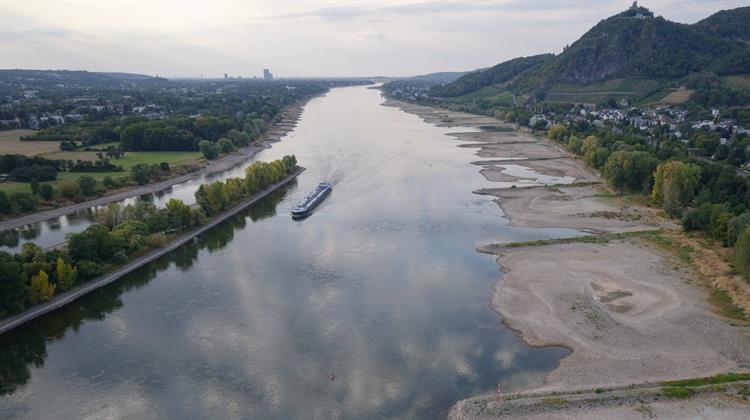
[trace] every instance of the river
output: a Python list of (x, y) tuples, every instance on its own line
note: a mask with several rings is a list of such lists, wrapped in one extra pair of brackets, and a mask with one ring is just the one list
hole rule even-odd
[[(473, 151), (445, 134), (470, 129), (436, 127), (395, 108), (382, 106), (381, 92), (363, 87), (338, 88), (309, 102), (296, 129), (271, 148), (258, 154), (257, 160), (272, 160), (292, 152), (307, 170), (293, 183), (179, 250), (62, 309), (42, 317), (0, 337), (0, 417), (49, 418), (406, 418), (436, 418), (459, 399), (494, 390), (498, 381), (504, 389), (540, 382), (568, 351), (561, 348), (531, 348), (500, 323), (501, 317), (488, 308), (491, 287), (499, 274), (493, 257), (475, 252), (475, 247), (489, 242), (527, 240), (561, 236), (570, 231), (510, 228), (492, 199), (470, 192), (489, 185), (470, 162), (477, 159)], [(334, 192), (307, 220), (295, 221), (288, 214), (294, 203), (321, 181), (333, 182)], [(188, 182), (155, 199), (189, 198), (196, 184)], [(222, 176), (237, 175), (240, 168)]]

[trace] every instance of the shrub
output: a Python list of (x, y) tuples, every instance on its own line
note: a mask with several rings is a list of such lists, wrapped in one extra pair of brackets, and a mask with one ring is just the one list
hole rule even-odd
[(115, 181), (112, 177), (108, 176), (105, 176), (102, 181), (103, 186), (108, 189), (111, 189), (115, 187), (116, 186), (116, 182)]
[(123, 264), (127, 262), (128, 261), (128, 257), (126, 253), (122, 251), (119, 251), (112, 256), (112, 262), (116, 264)]
[(218, 140), (217, 144), (219, 147), (222, 153), (230, 153), (235, 151), (236, 150), (232, 141), (226, 138), (222, 138)]
[(8, 195), (4, 191), (0, 191), (0, 213), (2, 213), (7, 214), (12, 213), (12, 204)]
[(96, 194), (97, 181), (93, 178), (89, 176), (81, 176), (77, 181), (80, 188), (82, 192), (85, 196), (90, 196)]
[(198, 145), (200, 150), (203, 154), (206, 159), (212, 160), (218, 157), (221, 151), (220, 146), (212, 142), (205, 140), (201, 140)]
[(61, 196), (68, 199), (72, 200), (76, 200), (82, 197), (82, 192), (81, 188), (77, 182), (67, 180), (62, 182), (58, 186), (58, 190)]
[(103, 273), (103, 266), (99, 263), (89, 260), (82, 260), (77, 262), (75, 266), (78, 273), (78, 278), (82, 280), (87, 280), (95, 278)]
[(132, 167), (131, 170), (132, 175), (136, 182), (140, 185), (144, 185), (148, 183), (150, 179), (151, 175), (151, 170), (149, 166), (145, 164), (137, 164)]
[(30, 165), (28, 166), (23, 166), (13, 169), (9, 174), (10, 178), (23, 182), (29, 182), (34, 179), (41, 181), (49, 181), (57, 179), (57, 169), (50, 165)]
[(42, 184), (39, 188), (39, 194), (44, 200), (49, 201), (53, 199), (54, 198), (54, 194), (55, 192), (53, 187), (49, 184)]
[(26, 192), (15, 192), (10, 196), (10, 200), (14, 209), (19, 212), (30, 212), (35, 210), (37, 205), (36, 198), (33, 194)]

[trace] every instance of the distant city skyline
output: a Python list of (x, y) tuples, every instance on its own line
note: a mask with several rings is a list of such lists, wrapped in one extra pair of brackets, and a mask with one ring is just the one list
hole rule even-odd
[[(549, 52), (558, 53), (602, 19), (629, 8), (633, 0), (576, 0), (570, 1), (526, 0), (440, 2), (389, 1), (375, 3), (322, 1), (300, 2), (228, 1), (211, 2), (148, 1), (30, 1), (0, 0), (0, 68), (60, 69), (98, 71), (117, 71), (176, 77), (220, 78), (224, 75), (263, 78), (263, 69), (274, 69), (274, 77), (405, 76), (444, 71), (463, 71), (490, 66), (510, 58)], [(693, 23), (720, 10), (749, 5), (746, 1), (724, 0), (651, 0), (638, 3), (671, 21)]]

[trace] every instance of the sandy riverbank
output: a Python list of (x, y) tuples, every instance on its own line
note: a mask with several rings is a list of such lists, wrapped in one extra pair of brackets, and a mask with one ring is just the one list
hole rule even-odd
[(13, 229), (78, 212), (89, 208), (101, 206), (146, 194), (150, 194), (165, 190), (172, 186), (205, 176), (224, 172), (242, 164), (253, 157), (260, 151), (270, 147), (270, 143), (278, 141), (289, 132), (293, 130), (303, 111), (304, 103), (288, 107), (282, 113), (282, 119), (270, 127), (261, 139), (259, 146), (249, 146), (241, 149), (236, 152), (210, 162), (198, 171), (171, 178), (158, 182), (132, 188), (94, 199), (83, 202), (34, 213), (19, 217), (0, 221), (0, 231)]
[[(707, 285), (701, 275), (672, 255), (660, 250), (650, 239), (634, 237), (596, 243), (572, 243), (527, 247), (504, 247), (500, 244), (481, 247), (481, 251), (496, 254), (503, 273), (492, 291), (491, 307), (501, 315), (504, 323), (519, 333), (529, 344), (537, 346), (562, 345), (573, 350), (535, 391), (570, 390), (631, 384), (662, 380), (705, 376), (723, 372), (750, 370), (750, 331), (745, 324), (719, 316), (707, 299)], [(474, 192), (493, 196), (512, 226), (556, 228), (572, 228), (591, 233), (612, 233), (647, 230), (673, 226), (673, 222), (660, 218), (655, 210), (631, 205), (613, 193), (585, 164), (551, 142), (524, 132), (507, 132), (507, 124), (491, 118), (390, 101), (386, 105), (395, 106), (441, 126), (465, 126), (488, 130), (480, 133), (457, 133), (454, 137), (468, 147), (476, 147), (480, 172), (493, 186)], [(680, 403), (655, 401), (597, 409), (586, 407), (564, 413), (554, 404), (540, 403), (532, 413), (521, 418), (599, 418), (603, 417), (629, 418), (652, 412), (671, 418), (681, 418), (684, 413), (714, 413), (717, 417), (731, 418), (738, 410), (750, 412), (750, 407), (741, 404), (724, 411), (710, 408), (716, 399), (707, 398)], [(448, 417), (456, 419), (497, 418), (520, 418), (518, 414), (477, 410), (476, 407), (491, 407), (495, 395), (476, 397), (457, 403)]]

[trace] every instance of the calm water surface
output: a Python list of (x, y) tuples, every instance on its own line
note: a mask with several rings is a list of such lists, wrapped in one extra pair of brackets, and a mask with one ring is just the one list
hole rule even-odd
[[(457, 400), (493, 389), (499, 381), (504, 388), (539, 382), (567, 352), (559, 348), (530, 348), (500, 324), (500, 317), (488, 308), (491, 286), (500, 273), (492, 257), (474, 252), (476, 245), (502, 240), (526, 240), (563, 235), (564, 231), (509, 228), (491, 198), (470, 193), (489, 184), (469, 162), (477, 158), (444, 133), (467, 130), (435, 127), (395, 108), (382, 106), (380, 92), (362, 87), (336, 89), (309, 102), (297, 129), (257, 158), (268, 161), (292, 152), (308, 170), (292, 185), (276, 193), (178, 251), (73, 304), (0, 337), (0, 417), (57, 418), (437, 418)], [(320, 181), (334, 182), (334, 192), (312, 217), (300, 222), (290, 219), (292, 205)], [(189, 184), (175, 191), (184, 198), (191, 196)]]

